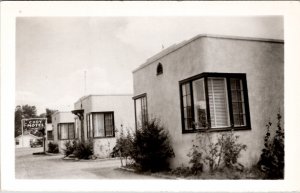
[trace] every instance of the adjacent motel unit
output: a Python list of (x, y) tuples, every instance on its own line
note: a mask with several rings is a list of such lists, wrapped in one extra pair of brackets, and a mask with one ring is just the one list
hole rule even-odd
[[(60, 153), (63, 153), (63, 149), (65, 149), (65, 145), (64, 147), (65, 142), (69, 140), (73, 140), (78, 138), (78, 132), (75, 127), (74, 121), (74, 117), (76, 117), (70, 112), (65, 112), (57, 111), (52, 114), (52, 132), (49, 130), (47, 130), (47, 144), (50, 142), (53, 142), (58, 144)], [(48, 148), (48, 145), (45, 147)]]
[(91, 140), (93, 141), (93, 145), (94, 155), (99, 158), (104, 158), (109, 157), (116, 143), (116, 138), (119, 134), (122, 128), (125, 133), (129, 130), (130, 131), (134, 131), (134, 110), (133, 106), (132, 95), (126, 94), (122, 94), (118, 95), (91, 95), (85, 96), (79, 99), (74, 105), (74, 110), (71, 112), (76, 115), (75, 120), (75, 126), (78, 132), (78, 139), (82, 141)]
[(171, 167), (175, 167), (188, 164), (190, 158), (187, 156), (197, 135), (208, 131), (214, 137), (219, 133), (232, 131), (240, 136), (239, 141), (247, 145), (247, 150), (242, 153), (239, 161), (247, 167), (257, 163), (263, 147), (263, 138), (266, 132), (265, 126), (270, 120), (275, 126), (276, 120), (276, 115), (279, 110), (283, 117), (284, 103), (284, 41), (271, 39), (226, 36), (208, 35), (199, 35), (193, 38), (167, 48), (149, 59), (139, 67), (133, 71), (134, 87), (134, 95), (136, 127), (141, 127), (142, 123), (153, 118), (158, 118), (163, 126), (168, 130), (175, 157), (171, 161)]

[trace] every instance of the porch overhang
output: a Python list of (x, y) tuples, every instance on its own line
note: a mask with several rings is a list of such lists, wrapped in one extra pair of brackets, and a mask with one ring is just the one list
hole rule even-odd
[(82, 120), (84, 111), (83, 109), (77, 109), (79, 110), (75, 110), (71, 111), (72, 113), (79, 117), (80, 120)]

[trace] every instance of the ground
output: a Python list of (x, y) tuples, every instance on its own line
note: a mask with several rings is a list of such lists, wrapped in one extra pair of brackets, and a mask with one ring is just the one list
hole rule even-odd
[(130, 172), (119, 169), (120, 165), (120, 160), (105, 160), (87, 161), (83, 161), (63, 160), (64, 155), (60, 154), (52, 156), (46, 155), (33, 155), (32, 152), (42, 152), (44, 148), (17, 148), (15, 152), (16, 163), (15, 167), (16, 179), (158, 179), (158, 177), (147, 175), (143, 175)]

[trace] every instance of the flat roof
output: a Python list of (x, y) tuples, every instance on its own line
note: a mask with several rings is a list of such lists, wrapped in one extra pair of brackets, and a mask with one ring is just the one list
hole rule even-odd
[(133, 96), (133, 94), (89, 94), (91, 95), (87, 95), (82, 97), (78, 99), (75, 103), (77, 103), (90, 97), (97, 96)]
[(56, 114), (59, 113), (71, 113), (71, 111), (55, 111), (54, 114), (53, 112), (51, 116)]
[(200, 34), (188, 40), (185, 40), (177, 44), (174, 44), (168, 47), (160, 52), (149, 58), (142, 64), (138, 67), (132, 71), (133, 73), (143, 68), (156, 61), (173, 52), (196, 40), (200, 38), (206, 37), (210, 38), (229, 39), (236, 40), (251, 41), (266, 42), (275, 43), (279, 43), (283, 44), (284, 42), (284, 40), (278, 39), (262, 38), (252, 37), (234, 36), (224, 35), (204, 34)]

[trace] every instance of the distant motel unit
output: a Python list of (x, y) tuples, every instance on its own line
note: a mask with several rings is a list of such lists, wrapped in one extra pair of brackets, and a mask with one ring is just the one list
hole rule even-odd
[[(60, 153), (63, 153), (63, 149), (65, 149), (65, 148), (64, 144), (69, 140), (73, 140), (78, 138), (78, 133), (76, 130), (74, 122), (75, 115), (70, 112), (64, 112), (56, 111), (56, 112), (52, 114), (52, 133), (51, 130), (47, 130), (47, 144), (51, 142), (56, 143), (58, 144)], [(48, 149), (48, 145), (46, 145), (46, 150)]]
[(42, 139), (42, 137), (38, 137), (29, 133), (24, 134), (20, 135), (15, 138), (15, 147), (18, 148), (30, 148), (32, 143), (36, 142), (38, 139)]
[(109, 157), (112, 150), (116, 143), (116, 138), (119, 134), (122, 128), (126, 135), (127, 130), (134, 131), (134, 111), (133, 106), (132, 95), (120, 95), (91, 95), (85, 96), (79, 99), (75, 104), (72, 113), (76, 115), (75, 122), (75, 127), (77, 128), (79, 140), (83, 141), (92, 140), (93, 142), (94, 155), (100, 158), (104, 158)]
[(247, 150), (243, 151), (239, 161), (247, 167), (257, 163), (264, 145), (265, 125), (270, 121), (276, 126), (276, 115), (279, 110), (283, 116), (284, 104), (284, 42), (281, 40), (211, 35), (199, 35), (191, 39), (170, 47), (157, 54), (133, 71), (136, 124), (137, 128), (141, 127), (143, 122), (153, 118), (158, 118), (163, 126), (169, 131), (171, 143), (176, 156), (171, 161), (171, 167), (177, 167), (183, 164), (188, 165), (190, 159), (187, 155), (190, 151), (197, 134), (203, 134), (208, 131), (215, 141), (217, 134), (233, 131), (236, 135), (240, 136), (239, 141), (247, 145)]

